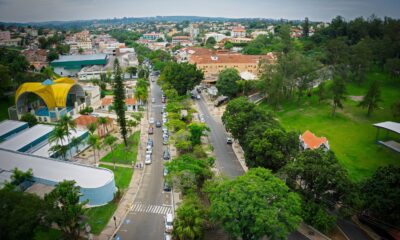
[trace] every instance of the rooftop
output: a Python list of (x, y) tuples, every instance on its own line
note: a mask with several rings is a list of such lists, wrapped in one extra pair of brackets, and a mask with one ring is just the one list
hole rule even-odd
[(400, 134), (400, 123), (388, 121), (387, 121), (385, 122), (384, 122), (373, 124), (373, 126), (386, 129), (394, 132)]
[(318, 137), (313, 134), (313, 133), (308, 130), (301, 135), (301, 138), (307, 146), (311, 149), (315, 149), (319, 148), (322, 144), (325, 144), (329, 141), (324, 137)]
[(60, 55), (59, 59), (52, 61), (52, 63), (62, 63), (66, 62), (83, 61), (87, 61), (100, 60), (104, 60), (108, 57), (107, 56), (106, 54), (91, 54), (87, 55)]
[(13, 131), (14, 130), (24, 126), (28, 124), (25, 122), (10, 120), (5, 120), (1, 122), (0, 123), (0, 137), (7, 134), (8, 133)]
[(32, 169), (34, 177), (50, 181), (56, 183), (66, 180), (75, 180), (78, 186), (85, 188), (96, 188), (101, 187), (113, 180), (113, 173), (106, 169), (92, 167), (64, 161), (55, 160), (47, 158), (26, 154), (8, 150), (0, 149), (0, 156), (1, 154), (0, 163), (1, 169), (11, 172), (15, 167), (22, 171), (26, 171)]
[[(0, 144), (0, 148), (17, 151), (20, 151), (27, 146), (31, 145), (32, 143), (45, 136), (53, 131), (54, 126), (41, 124), (38, 124), (21, 132), (15, 136), (5, 141)], [(4, 157), (3, 155), (0, 156)]]

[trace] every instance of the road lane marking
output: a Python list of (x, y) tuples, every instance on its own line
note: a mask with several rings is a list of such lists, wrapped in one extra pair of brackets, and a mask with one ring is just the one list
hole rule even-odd
[(149, 205), (138, 203), (135, 204), (134, 203), (131, 209), (132, 212), (138, 212), (149, 213), (160, 214), (164, 215), (168, 213), (172, 213), (172, 211), (171, 206), (155, 205)]

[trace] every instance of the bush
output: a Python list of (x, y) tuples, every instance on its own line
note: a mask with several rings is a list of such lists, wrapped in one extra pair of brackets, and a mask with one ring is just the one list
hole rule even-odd
[(81, 115), (88, 115), (93, 112), (93, 108), (91, 107), (86, 107), (79, 112)]
[(305, 222), (310, 225), (314, 227), (318, 230), (324, 233), (328, 233), (335, 227), (336, 223), (336, 217), (327, 213), (324, 206), (315, 203), (310, 201), (304, 201), (303, 204), (303, 210), (302, 217)]
[(204, 150), (201, 145), (197, 145), (193, 147), (193, 155), (195, 158), (202, 159), (206, 158), (207, 156), (206, 152)]
[(23, 115), (20, 120), (28, 123), (29, 127), (31, 127), (37, 124), (38, 122), (37, 118), (33, 115), (31, 113), (27, 113)]

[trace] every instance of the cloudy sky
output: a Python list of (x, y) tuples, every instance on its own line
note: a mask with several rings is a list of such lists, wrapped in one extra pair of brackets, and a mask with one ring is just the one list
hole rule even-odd
[(183, 15), (208, 16), (231, 17), (262, 17), (269, 18), (302, 19), (307, 16), (312, 20), (317, 20), (328, 21), (338, 15), (344, 16), (347, 20), (359, 16), (363, 16), (367, 17), (373, 14), (381, 17), (386, 16), (400, 18), (400, 0), (0, 0), (0, 21), (15, 22), (43, 21), (56, 20), (73, 20), (130, 17), (160, 16)]

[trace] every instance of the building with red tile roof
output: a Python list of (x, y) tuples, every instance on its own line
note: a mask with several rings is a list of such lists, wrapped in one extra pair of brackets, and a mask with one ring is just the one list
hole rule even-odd
[(82, 115), (75, 119), (75, 122), (78, 128), (85, 129), (87, 129), (88, 125), (94, 123), (98, 125), (97, 130), (97, 134), (101, 137), (105, 136), (108, 133), (113, 130), (114, 126), (113, 124), (113, 120), (111, 118), (107, 117), (107, 124), (103, 125), (98, 124), (98, 118), (94, 116), (88, 115)]
[(309, 149), (313, 150), (316, 149), (322, 149), (325, 151), (329, 150), (330, 148), (327, 138), (323, 137), (318, 137), (308, 130), (301, 135), (299, 137), (300, 142), (301, 146), (304, 150)]

